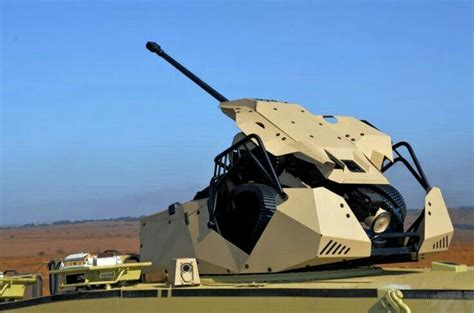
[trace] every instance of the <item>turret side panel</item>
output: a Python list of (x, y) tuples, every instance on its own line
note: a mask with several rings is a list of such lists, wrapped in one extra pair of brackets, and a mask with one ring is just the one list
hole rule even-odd
[(194, 257), (194, 252), (191, 237), (184, 222), (184, 215), (182, 207), (178, 207), (174, 215), (169, 215), (167, 211), (147, 217), (141, 220), (140, 229), (140, 236), (141, 248), (140, 253), (141, 257), (141, 261), (148, 261), (152, 262), (152, 266), (144, 271), (146, 273), (154, 273), (153, 280), (161, 280), (165, 278), (165, 271), (169, 271), (172, 259), (179, 257), (183, 258)]
[(200, 261), (199, 268), (202, 273), (238, 273), (243, 266), (248, 256), (247, 254), (228, 241), (219, 234), (213, 230), (208, 228), (207, 224), (209, 220), (207, 201), (194, 201), (189, 203), (187, 207), (189, 214), (189, 222), (188, 229), (191, 236), (192, 242), (195, 252), (196, 258)]
[(360, 224), (343, 198), (322, 187), (313, 189), (307, 188), (297, 188), (285, 189), (289, 199), (279, 205), (276, 212), (247, 260), (248, 268), (242, 268), (242, 273), (249, 273), (273, 271), (283, 271), (298, 268), (302, 265), (311, 266), (337, 262), (347, 259), (370, 257), (371, 243)]
[(348, 205), (344, 199), (338, 195), (324, 188), (317, 188), (313, 190), (316, 203), (316, 207), (318, 214), (318, 223), (322, 237), (318, 252), (318, 258), (345, 258), (343, 259), (369, 257), (371, 252), (371, 241)]
[(207, 199), (202, 199), (185, 203), (177, 207), (175, 213), (171, 215), (166, 211), (146, 217), (141, 220), (140, 230), (141, 246), (141, 261), (152, 261), (152, 267), (146, 271), (152, 280), (163, 280), (172, 265), (172, 260), (178, 258), (196, 258), (199, 262), (200, 273), (211, 273), (215, 274), (236, 273), (242, 268), (248, 255), (229, 242), (213, 230), (207, 227), (208, 218)]
[(421, 237), (421, 246), (419, 252), (420, 254), (443, 251), (447, 250), (452, 238), (454, 230), (449, 214), (441, 192), (439, 188), (433, 187), (428, 193), (425, 198), (424, 220), (419, 230), (418, 230)]

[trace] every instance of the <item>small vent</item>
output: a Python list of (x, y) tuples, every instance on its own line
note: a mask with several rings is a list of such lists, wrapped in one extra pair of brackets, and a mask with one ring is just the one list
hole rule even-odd
[(433, 243), (433, 250), (437, 250), (444, 249), (448, 248), (449, 244), (449, 239), (448, 234), (441, 239)]
[(324, 247), (319, 254), (320, 255), (345, 255), (350, 251), (350, 247), (348, 247), (342, 244), (332, 240), (330, 240)]
[(363, 173), (365, 172), (357, 163), (352, 160), (341, 160), (346, 166), (347, 167), (349, 171), (359, 173)]

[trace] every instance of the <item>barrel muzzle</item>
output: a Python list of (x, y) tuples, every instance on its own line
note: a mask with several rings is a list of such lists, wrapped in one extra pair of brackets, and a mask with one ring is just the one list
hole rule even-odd
[(154, 42), (148, 41), (146, 44), (146, 48), (151, 52), (155, 53), (159, 55), (161, 55), (163, 51), (161, 47), (161, 46)]

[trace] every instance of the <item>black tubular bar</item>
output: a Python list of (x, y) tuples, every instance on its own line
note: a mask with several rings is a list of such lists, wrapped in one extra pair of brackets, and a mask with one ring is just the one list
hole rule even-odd
[(415, 232), (406, 231), (408, 232), (386, 233), (378, 234), (371, 238), (371, 241), (374, 241), (378, 239), (392, 239), (405, 238), (409, 238), (407, 244), (402, 247), (373, 248), (371, 252), (371, 256), (390, 255), (396, 255), (409, 253), (418, 251), (418, 246), (420, 239), (420, 235)]
[(414, 232), (398, 232), (396, 233), (384, 233), (376, 235), (370, 239), (373, 241), (379, 239), (385, 239), (404, 238), (411, 237), (420, 239), (420, 235), (418, 233)]
[[(431, 187), (425, 174), (419, 162), (413, 149), (409, 143), (402, 141), (393, 145), (392, 148), (397, 155), (393, 162), (386, 165), (382, 167), (381, 171), (384, 172), (393, 166), (396, 162), (402, 162), (419, 183), (427, 192)], [(412, 233), (418, 229), (424, 217), (424, 208), (421, 213), (407, 230), (407, 233)], [(409, 153), (415, 165), (416, 171), (412, 166), (399, 152), (396, 148), (405, 147)], [(410, 236), (407, 245), (413, 244), (414, 240), (420, 241), (416, 236)]]
[[(258, 135), (254, 134), (250, 134), (222, 152), (216, 156), (214, 160), (215, 164), (222, 164), (220, 161), (223, 157), (236, 150), (238, 151), (237, 147), (238, 148), (243, 146), (249, 154), (258, 167), (264, 170), (264, 173), (273, 185), (279, 194), (283, 196), (285, 194), (278, 178), (271, 163), (270, 159), (267, 152), (261, 139)], [(253, 138), (257, 143), (257, 147), (259, 147), (263, 153), (265, 166), (255, 157), (247, 145), (248, 141), (250, 143)]]
[[(255, 134), (251, 134), (231, 146), (216, 156), (214, 160), (215, 164), (214, 171), (214, 176), (210, 179), (208, 207), (209, 213), (209, 227), (214, 228), (218, 231), (218, 226), (216, 222), (214, 213), (217, 205), (217, 191), (236, 161), (228, 154), (236, 153), (240, 159), (241, 153), (239, 148), (245, 148), (251, 160), (278, 192), (282, 198), (286, 198), (286, 195), (272, 165), (261, 138)], [(257, 147), (263, 152), (263, 164), (257, 159), (248, 146), (249, 142), (255, 143), (251, 140), (254, 139), (257, 143), (256, 147)]]
[(409, 247), (389, 247), (385, 248), (373, 248), (371, 251), (371, 257), (389, 256), (392, 257), (402, 255), (408, 255), (417, 251)]
[[(211, 228), (216, 228), (217, 226), (214, 213), (216, 204), (216, 191), (218, 182), (216, 177), (215, 176), (211, 178), (209, 185), (209, 191), (208, 206), (209, 218), (208, 227)], [(219, 232), (218, 228), (216, 230)]]
[[(394, 164), (398, 162), (402, 162), (410, 172), (425, 190), (426, 191), (431, 187), (428, 181), (412, 147), (406, 142), (402, 142), (395, 143), (392, 147), (393, 151), (395, 152), (397, 156), (392, 163), (387, 164), (382, 167), (381, 171), (384, 172), (391, 168)], [(416, 171), (413, 167), (396, 149), (400, 147), (405, 147), (409, 153), (412, 160), (415, 165)]]
[(405, 158), (401, 157), (396, 157), (398, 158), (395, 158), (393, 163), (388, 164), (387, 166), (383, 168), (383, 171), (385, 171), (389, 169), (391, 167), (398, 162), (399, 162), (403, 163), (410, 172), (424, 189), (427, 190), (429, 187), (426, 183), (419, 175), (411, 165)]
[(415, 164), (416, 169), (417, 169), (420, 176), (426, 184), (426, 186), (430, 187), (430, 183), (428, 181), (428, 177), (427, 179), (425, 173), (423, 170), (417, 157), (416, 156), (415, 152), (409, 143), (405, 141), (400, 141), (400, 142), (393, 145), (393, 148), (398, 155), (400, 157), (401, 157), (400, 153), (397, 150), (398, 147), (405, 147), (410, 154), (410, 156)]
[(225, 102), (229, 100), (221, 94), (202, 80), (166, 53), (161, 47), (161, 46), (154, 42), (148, 41), (146, 47), (149, 51), (154, 53), (166, 60), (169, 63), (179, 71), (216, 99), (220, 102)]
[(423, 209), (420, 214), (417, 218), (407, 230), (407, 232), (411, 232), (417, 230), (419, 227), (424, 217), (424, 215), (425, 209)]
[(430, 185), (426, 176), (419, 162), (413, 149), (409, 143), (404, 141), (401, 141), (396, 144), (392, 147), (399, 156), (401, 156), (396, 149), (399, 147), (405, 147), (409, 153), (417, 169), (420, 176), (429, 188), (431, 186)]

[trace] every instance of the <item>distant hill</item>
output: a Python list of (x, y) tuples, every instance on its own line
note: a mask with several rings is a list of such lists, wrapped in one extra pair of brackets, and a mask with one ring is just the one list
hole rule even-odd
[[(452, 222), (455, 228), (464, 229), (474, 229), (474, 207), (464, 207), (460, 208), (449, 209), (449, 214)], [(408, 210), (407, 215), (407, 222), (410, 223), (420, 214), (421, 210)]]
[[(134, 221), (138, 221), (145, 216), (142, 215), (137, 217), (129, 216), (125, 216), (113, 218), (105, 219), (98, 219), (68, 220), (61, 220), (55, 221), (51, 223), (31, 223), (19, 225), (0, 226), (0, 229), (11, 228), (37, 227), (39, 226), (62, 225), (71, 225), (84, 223), (103, 222), (125, 221), (126, 222)], [(463, 207), (459, 208), (449, 209), (449, 213), (453, 224), (456, 229), (469, 230), (474, 230), (474, 207)], [(407, 211), (407, 216), (406, 223), (411, 224), (416, 218), (420, 214), (421, 210), (413, 210), (411, 209)]]
[(126, 217), (121, 217), (105, 219), (88, 219), (72, 221), (68, 220), (61, 220), (52, 222), (51, 225), (58, 225), (77, 224), (81, 223), (98, 222), (119, 221), (136, 221), (140, 220), (143, 216), (138, 217), (124, 216)]
[(105, 219), (93, 219), (73, 220), (75, 221), (67, 220), (61, 220), (55, 221), (51, 223), (30, 223), (19, 225), (0, 226), (0, 229), (15, 228), (39, 227), (41, 226), (62, 225), (70, 225), (87, 223), (108, 222), (117, 222), (124, 221), (122, 222), (138, 221), (145, 216), (134, 217), (128, 216), (120, 217)]

